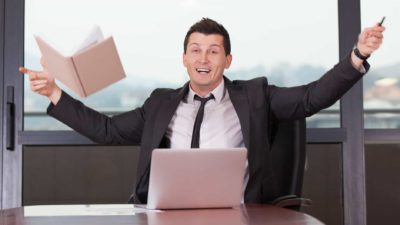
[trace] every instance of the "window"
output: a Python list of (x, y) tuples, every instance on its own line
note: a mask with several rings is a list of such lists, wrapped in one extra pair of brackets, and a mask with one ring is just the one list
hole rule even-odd
[[(254, 0), (246, 1), (177, 0), (165, 1), (159, 0), (143, 1), (103, 0), (87, 0), (78, 2), (63, 0), (54, 1), (48, 0), (27, 0), (25, 13), (25, 65), (30, 68), (39, 69), (40, 53), (33, 38), (33, 34), (39, 34), (64, 52), (70, 50), (83, 39), (92, 26), (99, 25), (106, 36), (113, 36), (120, 54), (127, 78), (83, 100), (85, 104), (110, 115), (140, 106), (155, 87), (178, 87), (188, 80), (182, 61), (183, 43), (184, 36), (191, 25), (203, 17), (209, 17), (223, 24), (230, 33), (232, 45), (233, 61), (231, 68), (225, 73), (229, 79), (248, 79), (259, 76), (267, 76), (270, 82), (279, 86), (290, 86), (304, 84), (318, 78), (338, 61), (337, 1), (324, 2), (316, 0), (287, 2)], [(24, 124), (25, 130), (62, 130), (68, 128), (44, 114), (49, 100), (30, 91), (25, 79), (25, 109)], [(308, 127), (339, 127), (338, 104), (308, 120)]]
[(388, 0), (383, 5), (381, 1), (375, 0), (361, 1), (362, 15), (362, 27), (370, 26), (374, 24), (384, 16), (387, 16), (384, 25), (386, 28), (384, 42), (380, 49), (369, 59), (371, 66), (371, 70), (364, 79), (364, 94), (365, 128), (400, 128), (400, 62), (397, 50), (394, 46), (398, 46), (398, 41), (400, 37), (400, 32), (398, 28), (400, 25), (400, 1)]

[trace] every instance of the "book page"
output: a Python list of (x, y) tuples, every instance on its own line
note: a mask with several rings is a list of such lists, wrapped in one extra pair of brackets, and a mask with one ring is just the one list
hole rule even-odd
[(76, 49), (74, 52), (76, 54), (89, 47), (104, 40), (104, 37), (102, 32), (99, 26), (94, 26), (85, 39)]

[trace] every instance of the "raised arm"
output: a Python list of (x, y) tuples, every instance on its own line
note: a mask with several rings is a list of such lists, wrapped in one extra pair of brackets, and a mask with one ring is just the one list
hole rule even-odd
[(346, 57), (317, 81), (302, 86), (287, 88), (281, 88), (273, 86), (269, 86), (269, 96), (271, 104), (271, 108), (274, 115), (279, 119), (294, 119), (303, 118), (314, 114), (323, 109), (328, 107), (333, 104), (345, 94), (365, 73), (369, 69), (369, 65), (366, 60), (360, 59), (370, 55), (381, 46), (383, 38), (383, 31), (386, 29), (378, 24), (374, 26), (364, 29), (360, 34), (356, 46), (359, 51), (361, 58), (354, 53), (354, 50)]
[(47, 112), (49, 115), (57, 119), (81, 134), (89, 138), (95, 142), (103, 144), (131, 144), (135, 145), (140, 144), (141, 136), (144, 124), (144, 112), (142, 108), (138, 108), (134, 110), (110, 117), (88, 107), (79, 101), (74, 99), (66, 93), (61, 90), (55, 82), (54, 78), (47, 71), (43, 62), (41, 62), (44, 69), (41, 71), (36, 71), (29, 69), (23, 67), (19, 68), (20, 72), (29, 75), (30, 87), (32, 91), (44, 96), (48, 97), (52, 104), (48, 107)]

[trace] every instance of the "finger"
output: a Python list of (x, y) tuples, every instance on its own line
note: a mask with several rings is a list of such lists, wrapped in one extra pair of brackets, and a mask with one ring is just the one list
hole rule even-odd
[(29, 78), (30, 81), (33, 80), (37, 79), (38, 76), (36, 75), (40, 72), (32, 70), (31, 70), (24, 67), (20, 67), (19, 70), (21, 73), (26, 74), (30, 77)]
[(28, 69), (24, 67), (19, 67), (19, 72), (23, 74), (24, 74), (28, 73)]
[(366, 28), (361, 32), (367, 35), (373, 31), (375, 29), (372, 27), (367, 27), (369, 28)]
[(364, 29), (360, 36), (361, 37), (365, 38), (366, 37), (374, 36), (379, 37), (383, 37), (383, 33), (385, 29), (385, 28), (380, 26), (377, 26), (373, 27)]
[(366, 46), (367, 49), (368, 47), (368, 51), (371, 51), (372, 52), (379, 48), (381, 44), (381, 42), (370, 42), (372, 43), (368, 43)]
[(27, 74), (29, 75), (30, 73), (34, 74), (35, 73), (40, 73), (40, 71), (33, 70), (23, 67), (19, 67), (19, 71), (22, 73)]
[(368, 38), (367, 43), (381, 43), (383, 40), (383, 38), (381, 38), (374, 36), (372, 36)]
[(47, 90), (43, 90), (36, 92), (41, 95), (48, 96), (49, 96), (49, 91)]
[(33, 75), (35, 75), (34, 78), (34, 79), (45, 80), (49, 80), (50, 78), (49, 74), (47, 72), (39, 71), (41, 72), (37, 72)]
[(39, 80), (46, 80), (50, 79), (50, 77), (48, 73), (43, 71), (36, 71), (24, 68), (20, 69), (21, 72), (25, 72), (24, 73), (29, 75), (29, 79), (30, 81)]
[(35, 81), (31, 81), (31, 85), (34, 86), (44, 85), (48, 83), (47, 80), (33, 80)]
[(359, 41), (362, 42), (366, 42), (368, 38), (369, 37), (371, 32), (372, 32), (372, 28), (366, 28), (360, 33), (359, 37)]
[(380, 32), (372, 32), (368, 35), (371, 37), (378, 38), (382, 39), (384, 37), (382, 33)]
[(381, 32), (385, 31), (386, 27), (382, 26), (381, 26), (378, 24), (373, 27), (371, 28), (375, 31), (377, 31)]
[(42, 85), (30, 86), (30, 87), (32, 91), (37, 92), (38, 92), (45, 88), (47, 86), (44, 84), (40, 84)]
[(380, 38), (374, 36), (372, 36), (367, 39), (367, 43), (379, 43), (383, 41), (383, 40), (384, 39)]
[(371, 43), (367, 45), (367, 47), (374, 50), (378, 49), (381, 45), (381, 43)]
[(383, 36), (383, 33), (384, 31), (378, 29), (374, 29), (368, 32), (369, 35), (379, 36)]

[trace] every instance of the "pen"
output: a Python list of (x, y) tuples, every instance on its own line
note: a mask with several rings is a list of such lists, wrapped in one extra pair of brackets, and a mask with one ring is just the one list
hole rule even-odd
[(380, 21), (378, 25), (381, 26), (382, 26), (383, 23), (385, 19), (385, 16), (384, 16), (381, 21)]

